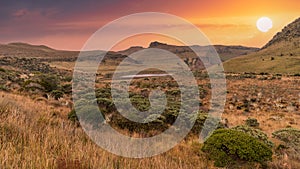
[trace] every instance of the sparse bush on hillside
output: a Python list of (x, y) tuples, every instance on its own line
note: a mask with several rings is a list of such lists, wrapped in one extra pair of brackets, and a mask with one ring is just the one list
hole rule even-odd
[(5, 85), (0, 85), (0, 90), (6, 91), (10, 91), (9, 90)]
[(53, 99), (59, 100), (57, 99), (62, 98), (64, 93), (62, 91), (58, 90), (54, 90), (50, 92), (52, 93), (50, 94), (55, 98)]
[(57, 90), (58, 89), (59, 81), (57, 77), (56, 76), (48, 75), (45, 75), (41, 76), (39, 83), (43, 88), (44, 88), (45, 92), (50, 92), (54, 90)]
[(268, 80), (268, 77), (261, 77), (259, 78), (257, 79), (259, 80)]
[(72, 92), (72, 85), (70, 84), (66, 84), (62, 86), (62, 91), (66, 94), (71, 94)]
[(279, 130), (272, 133), (273, 137), (280, 140), (284, 142), (284, 146), (288, 147), (289, 148), (293, 149), (298, 153), (300, 153), (300, 131), (299, 129), (291, 128), (285, 128), (280, 130)]
[(293, 75), (295, 76), (300, 76), (300, 73), (296, 73), (296, 74)]
[(259, 75), (269, 75), (269, 73), (264, 72), (260, 72)]
[(71, 82), (73, 78), (72, 76), (66, 76), (62, 79), (67, 82)]
[(104, 119), (100, 112), (99, 111), (97, 107), (91, 105), (87, 105), (79, 108), (77, 114), (76, 114), (79, 119), (80, 117), (80, 121), (84, 123), (88, 124), (92, 126), (96, 126), (104, 121)]
[(214, 132), (204, 143), (202, 150), (208, 154), (209, 158), (215, 161), (215, 166), (220, 167), (226, 167), (237, 165), (241, 162), (248, 162), (246, 163), (256, 162), (265, 167), (267, 161), (271, 161), (272, 157), (272, 150), (268, 146), (249, 135), (243, 132), (235, 130), (229, 129), (219, 129)]
[(77, 117), (75, 109), (72, 109), (68, 114), (68, 119), (72, 121), (73, 122), (78, 122), (78, 117)]
[(248, 118), (245, 122), (247, 126), (254, 127), (259, 127), (259, 123), (257, 119), (253, 118)]
[[(195, 122), (194, 124), (191, 132), (199, 134), (201, 131), (203, 135), (208, 135), (211, 133), (207, 133), (213, 129), (222, 129), (227, 128), (227, 124), (222, 122), (220, 119), (211, 117), (209, 118), (207, 117), (209, 117), (208, 113), (206, 113), (201, 111), (195, 116), (190, 117), (190, 120), (195, 120)], [(203, 128), (204, 126), (205, 123), (205, 128)], [(195, 118), (197, 119), (192, 119)]]

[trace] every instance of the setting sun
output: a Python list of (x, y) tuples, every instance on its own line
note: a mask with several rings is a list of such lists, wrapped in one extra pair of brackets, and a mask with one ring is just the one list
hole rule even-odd
[(267, 17), (262, 17), (258, 19), (256, 25), (259, 31), (263, 32), (267, 32), (273, 27), (273, 23), (271, 19)]

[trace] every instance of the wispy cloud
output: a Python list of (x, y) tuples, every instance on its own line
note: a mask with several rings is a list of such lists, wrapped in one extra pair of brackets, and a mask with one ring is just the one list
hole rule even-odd
[(26, 15), (30, 12), (26, 9), (20, 9), (16, 10), (16, 11), (12, 13), (12, 16), (17, 17), (21, 17)]

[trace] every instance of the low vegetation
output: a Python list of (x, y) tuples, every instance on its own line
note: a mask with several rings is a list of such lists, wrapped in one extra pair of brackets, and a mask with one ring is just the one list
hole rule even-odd
[(220, 167), (231, 167), (238, 166), (245, 162), (249, 163), (256, 162), (262, 165), (262, 166), (266, 166), (266, 162), (271, 161), (272, 157), (272, 150), (268, 146), (249, 135), (243, 132), (237, 130), (227, 129), (219, 129), (214, 132), (204, 143), (202, 150), (208, 153), (208, 155), (214, 162), (215, 166)]

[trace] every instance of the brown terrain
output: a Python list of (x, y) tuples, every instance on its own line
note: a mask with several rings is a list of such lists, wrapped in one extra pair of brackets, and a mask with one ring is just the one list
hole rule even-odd
[[(73, 108), (72, 93), (72, 80), (74, 65), (79, 53), (78, 51), (64, 51), (52, 49), (46, 46), (39, 46), (21, 43), (0, 44), (0, 168), (100, 168), (140, 168), (214, 168), (214, 162), (200, 149), (203, 145), (198, 142), (199, 129), (195, 128), (183, 141), (170, 151), (150, 158), (140, 159), (132, 159), (115, 156), (103, 150), (90, 140), (80, 126)], [(287, 128), (300, 129), (300, 107), (299, 30), (300, 30), (298, 19), (286, 27), (261, 49), (249, 47), (216, 45), (214, 46), (224, 64), (226, 74), (227, 90), (226, 102), (220, 126), (224, 128), (232, 128), (239, 125), (245, 125), (250, 118), (259, 123), (251, 126), (266, 134), (268, 139), (274, 143), (272, 161), (267, 162), (267, 168), (294, 169), (300, 168), (299, 138), (290, 145), (282, 140), (271, 135), (276, 131)], [(163, 115), (165, 120), (156, 121), (154, 125), (150, 124), (146, 127), (132, 124), (118, 114), (113, 105), (110, 93), (110, 80), (117, 65), (131, 54), (145, 48), (139, 47), (132, 47), (126, 50), (117, 52), (108, 52), (97, 73), (96, 84), (97, 101), (105, 116), (110, 118), (110, 124), (125, 134), (136, 137), (149, 136), (159, 132), (173, 123), (172, 118), (176, 116), (176, 112), (170, 106)], [(207, 74), (197, 59), (197, 55), (187, 46), (175, 46), (153, 41), (148, 48), (159, 48), (175, 53), (190, 66), (197, 80), (200, 94), (200, 114), (206, 116), (210, 107), (211, 88)], [(149, 102), (147, 98), (149, 91), (158, 87), (165, 91), (173, 102), (170, 103), (176, 104), (179, 96), (178, 85), (170, 76), (164, 77), (135, 78), (131, 84), (130, 91), (133, 96), (132, 101), (139, 110), (147, 109)], [(241, 162), (231, 168), (260, 168), (260, 164)], [(143, 73), (157, 73), (159, 70), (147, 70)], [(200, 50), (205, 50), (207, 46), (193, 46)], [(86, 54), (91, 56), (94, 51)], [(131, 63), (137, 63), (132, 58)]]

